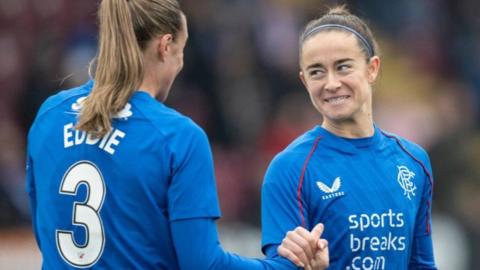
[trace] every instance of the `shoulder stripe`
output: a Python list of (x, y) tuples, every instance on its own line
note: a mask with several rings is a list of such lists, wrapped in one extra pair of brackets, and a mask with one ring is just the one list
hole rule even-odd
[[(400, 147), (403, 151), (419, 164), (428, 177), (430, 186), (430, 190), (429, 194), (430, 199), (432, 197), (433, 189), (433, 179), (430, 173), (423, 162), (417, 158), (409, 151), (405, 148), (399, 139), (395, 136), (386, 133), (382, 131), (382, 134), (391, 139), (395, 140), (395, 141)], [(427, 233), (430, 233), (431, 230), (430, 225), (430, 218), (431, 204), (430, 200), (427, 200), (427, 210), (428, 208), (426, 223)]]
[(299, 213), (302, 227), (306, 227), (304, 214), (303, 213), (303, 207), (301, 195), (301, 192), (303, 184), (304, 176), (309, 162), (313, 154), (314, 153), (321, 138), (321, 136), (318, 136), (315, 140), (309, 154), (306, 159), (304, 163), (302, 171), (300, 176), (299, 181), (297, 192), (297, 198), (299, 210)]

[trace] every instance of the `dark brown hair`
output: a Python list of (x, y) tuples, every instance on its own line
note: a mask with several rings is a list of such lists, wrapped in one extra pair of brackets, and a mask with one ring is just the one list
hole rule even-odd
[[(378, 45), (371, 31), (367, 25), (363, 20), (349, 12), (345, 5), (337, 6), (329, 9), (327, 13), (316, 19), (312, 20), (308, 23), (300, 36), (299, 42), (300, 54), (302, 53), (302, 46), (305, 41), (319, 31), (343, 31), (355, 34), (359, 43), (360, 47), (368, 60), (371, 56), (378, 55)], [(327, 27), (330, 25), (335, 25), (338, 27)], [(354, 31), (345, 30), (349, 28)], [(326, 26), (323, 29), (322, 26)]]

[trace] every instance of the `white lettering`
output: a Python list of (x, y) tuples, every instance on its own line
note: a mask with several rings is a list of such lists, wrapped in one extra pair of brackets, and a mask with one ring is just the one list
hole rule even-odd
[(366, 214), (360, 214), (360, 216), (355, 214), (349, 215), (348, 219), (349, 223), (349, 229), (359, 229), (361, 232), (371, 227), (374, 228), (383, 228), (387, 227), (394, 228), (399, 228), (405, 226), (404, 217), (404, 213), (394, 213), (392, 209), (389, 209), (388, 212), (383, 213), (379, 214), (380, 213)]
[(117, 129), (113, 129), (101, 138), (97, 138), (93, 136), (93, 135), (83, 131), (74, 129), (74, 123), (70, 123), (63, 126), (63, 130), (64, 136), (64, 148), (68, 148), (75, 145), (79, 145), (84, 144), (92, 146), (98, 144), (98, 148), (102, 149), (108, 153), (113, 155), (115, 152), (115, 148), (121, 143), (121, 139), (127, 135), (122, 131)]
[(394, 236), (392, 239), (392, 235), (391, 231), (388, 235), (388, 250), (397, 250), (397, 249), (395, 245), (396, 239), (397, 241), (397, 236)]
[(352, 234), (350, 234), (350, 247), (353, 252), (355, 252), (361, 250), (362, 246), (362, 241), (358, 238), (357, 238)]
[[(371, 215), (371, 223), (372, 227), (376, 228), (380, 227), (381, 223), (381, 220), (380, 215), (379, 215), (375, 213)], [(375, 223), (375, 218), (378, 221), (376, 222)]]
[(382, 236), (381, 239), (380, 250), (387, 250), (388, 246), (387, 247), (388, 242), (386, 237)]
[(361, 214), (360, 217), (360, 231), (364, 231), (364, 229), (368, 228), (370, 225), (370, 220), (369, 216), (365, 214)]
[(367, 250), (376, 251), (404, 251), (406, 247), (406, 236), (394, 236), (391, 232), (386, 236), (380, 236), (382, 237), (374, 236), (371, 237), (369, 236), (360, 237), (362, 236), (355, 236), (352, 232), (350, 235), (350, 248), (352, 252), (363, 251), (369, 251)]
[(398, 243), (399, 245), (398, 250), (402, 251), (405, 250), (406, 247), (405, 243), (406, 237), (403, 236), (398, 238)]
[(395, 227), (395, 224), (393, 222), (393, 216), (395, 216), (395, 215), (392, 210), (393, 209), (389, 209), (388, 215), (389, 215), (390, 226), (393, 227)]
[(327, 194), (329, 195), (324, 195), (322, 196), (322, 200), (325, 200), (338, 197), (345, 195), (345, 193), (343, 192), (334, 192), (336, 193)]
[(397, 220), (398, 222), (397, 227), (402, 227), (404, 226), (403, 213), (398, 213), (397, 216)]
[(121, 131), (116, 129), (108, 141), (106, 145), (103, 149), (107, 152), (113, 155), (115, 151), (112, 147), (112, 145), (117, 145), (121, 142), (116, 138), (121, 138), (125, 137), (125, 133)]
[(378, 247), (380, 244), (380, 239), (377, 237), (373, 237), (371, 238), (370, 247), (372, 251), (378, 251)]
[(373, 266), (373, 259), (370, 257), (366, 257), (362, 262), (363, 269), (366, 270), (372, 270)]
[(77, 145), (82, 144), (85, 140), (86, 136), (86, 132), (78, 130), (75, 130), (75, 145)]
[(358, 256), (356, 257), (352, 260), (352, 268), (356, 270), (360, 270), (362, 268), (358, 266), (356, 264), (357, 261), (361, 260), (361, 257)]
[(70, 140), (68, 140), (72, 137), (73, 137), (72, 129), (73, 127), (73, 123), (70, 123), (64, 126), (64, 148), (66, 148), (70, 147), (74, 145), (74, 142)]
[(104, 149), (105, 145), (107, 141), (107, 140), (112, 132), (112, 130), (110, 130), (102, 139), (99, 145), (100, 148)]
[(385, 225), (384, 221), (386, 216), (388, 216), (388, 214), (386, 213), (382, 213), (381, 216), (382, 227), (386, 226)]
[[(378, 213), (372, 213), (352, 214), (348, 216), (349, 228), (351, 230), (349, 241), (351, 252), (378, 252), (395, 251), (404, 252), (408, 244), (408, 240), (403, 229), (401, 230), (397, 229), (405, 227), (405, 213), (400, 212), (396, 213), (391, 208), (386, 211)], [(366, 257), (361, 256), (353, 258), (351, 265), (345, 269), (371, 269), (369, 270), (385, 269), (386, 262), (384, 257)]]
[[(357, 256), (355, 257), (354, 257), (351, 264), (351, 268), (355, 270), (384, 270), (385, 266), (386, 260), (384, 256), (374, 257), (376, 258), (370, 257), (363, 257)], [(345, 268), (350, 270), (350, 267)]]
[(381, 256), (375, 258), (374, 268), (373, 269), (377, 270), (381, 270), (385, 269), (385, 265), (386, 261), (385, 257)]
[(369, 243), (370, 237), (366, 236), (368, 237), (364, 237), (362, 240), (362, 245), (361, 249), (366, 251), (367, 247), (369, 247)]
[(350, 224), (349, 228), (352, 229), (357, 229), (359, 224), (358, 224), (357, 220), (356, 222), (357, 215), (353, 214), (348, 217)]

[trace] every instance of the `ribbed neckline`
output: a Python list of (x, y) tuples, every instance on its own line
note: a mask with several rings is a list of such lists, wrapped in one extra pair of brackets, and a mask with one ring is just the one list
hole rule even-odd
[(357, 153), (366, 150), (371, 150), (379, 148), (383, 145), (382, 140), (383, 136), (380, 129), (374, 124), (374, 132), (373, 136), (361, 138), (347, 138), (339, 136), (333, 133), (318, 125), (315, 129), (315, 133), (319, 134), (322, 138), (322, 143), (327, 146), (343, 152), (350, 153)]

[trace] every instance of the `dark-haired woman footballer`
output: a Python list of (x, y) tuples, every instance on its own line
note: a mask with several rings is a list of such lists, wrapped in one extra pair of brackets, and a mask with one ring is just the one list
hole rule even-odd
[(372, 114), (372, 86), (379, 72), (380, 60), (375, 39), (366, 24), (356, 16), (351, 14), (343, 7), (335, 7), (323, 16), (309, 23), (300, 37), (300, 77), (308, 92), (313, 105), (323, 117), (323, 122), (298, 138), (274, 158), (267, 171), (262, 189), (263, 250), (269, 258), (274, 258), (278, 253), (295, 261), (309, 262), (313, 257), (305, 253), (303, 247), (311, 245), (314, 252), (316, 239), (309, 232), (318, 222), (324, 225), (323, 237), (329, 242), (329, 269), (389, 269), (436, 269), (433, 255), (431, 233), (431, 208), (433, 181), (428, 155), (420, 146), (382, 130), (374, 124)]

